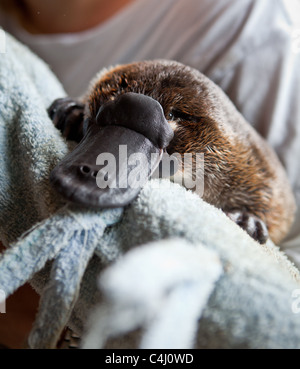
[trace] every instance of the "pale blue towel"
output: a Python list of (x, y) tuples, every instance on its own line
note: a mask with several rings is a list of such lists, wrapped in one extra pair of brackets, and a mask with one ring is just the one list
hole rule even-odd
[[(255, 242), (221, 212), (178, 185), (165, 181), (150, 181), (137, 199), (127, 208), (104, 211), (88, 211), (64, 204), (49, 184), (48, 176), (51, 170), (68, 151), (72, 145), (65, 142), (48, 117), (46, 109), (54, 99), (65, 95), (61, 86), (46, 65), (11, 37), (6, 34), (6, 53), (0, 56), (0, 239), (8, 249), (0, 260), (0, 287), (8, 296), (28, 280), (41, 295), (41, 305), (29, 340), (30, 348), (54, 347), (65, 324), (69, 324), (78, 334), (84, 332), (85, 346), (138, 347), (199, 347), (300, 348), (300, 317), (293, 308), (296, 302), (292, 293), (300, 288), (298, 271), (272, 243), (262, 246)], [(125, 325), (114, 326), (117, 319), (126, 320), (117, 312), (125, 305), (131, 318)], [(101, 328), (103, 317), (107, 318), (104, 333), (88, 327), (93, 317)], [(122, 335), (139, 327), (145, 332), (140, 341), (133, 333), (122, 341)], [(169, 273), (169, 267), (156, 267), (155, 260), (174, 266), (176, 273)], [(140, 305), (139, 316), (132, 314), (135, 304)], [(177, 317), (186, 312), (181, 321), (183, 325), (178, 324)], [(196, 270), (199, 263), (199, 271), (207, 270), (207, 277)], [(124, 281), (124, 288), (113, 281)], [(111, 313), (107, 314), (106, 306), (112, 307)], [(153, 190), (153, 183), (161, 186)], [(137, 287), (145, 294), (137, 294)], [(189, 300), (189, 310), (184, 304)], [(155, 283), (150, 279), (153, 272)], [(135, 246), (139, 252), (133, 254)], [(166, 245), (161, 239), (168, 239)], [(90, 314), (95, 305), (96, 311)]]

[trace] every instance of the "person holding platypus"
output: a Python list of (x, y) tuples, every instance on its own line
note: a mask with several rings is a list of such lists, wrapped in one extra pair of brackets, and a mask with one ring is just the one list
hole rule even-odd
[[(60, 118), (69, 119), (69, 124), (59, 127), (66, 137), (71, 132), (80, 140), (85, 133), (83, 120), (89, 119), (89, 124), (95, 120), (101, 105), (124, 93), (140, 93), (155, 99), (165, 111), (165, 118), (172, 126), (174, 138), (167, 150), (183, 153), (192, 149), (205, 153), (212, 172), (206, 179), (208, 190), (204, 194), (205, 200), (221, 208), (256, 240), (263, 243), (269, 235), (278, 245), (287, 236), (283, 244), (295, 262), (300, 261), (300, 251), (299, 212), (297, 212), (294, 227), (288, 235), (294, 216), (294, 201), (289, 187), (290, 183), (298, 204), (300, 200), (300, 166), (299, 162), (300, 146), (300, 79), (299, 56), (293, 47), (292, 31), (294, 26), (283, 1), (229, 0), (121, 0), (57, 1), (22, 0), (8, 1), (0, 0), (3, 9), (0, 13), (0, 25), (28, 46), (49, 64), (60, 80), (71, 99), (65, 104), (60, 100), (50, 112), (55, 124)], [(150, 84), (161, 84), (155, 93), (143, 90), (138, 79), (151, 74), (151, 67), (158, 73), (165, 74), (163, 80), (154, 75), (146, 82)], [(113, 69), (101, 74), (85, 95), (88, 84), (100, 69), (126, 63), (124, 69)], [(243, 118), (232, 107), (227, 99), (210, 81), (198, 74), (197, 69), (221, 87), (233, 102)], [(148, 65), (129, 63), (156, 59), (175, 60), (183, 64), (167, 64), (163, 61)], [(244, 118), (265, 138), (265, 142), (244, 122)], [(116, 84), (114, 92), (106, 86), (106, 78)], [(191, 89), (184, 101), (183, 92), (189, 85)], [(176, 73), (183, 78), (182, 84), (174, 77)], [(281, 162), (276, 157), (266, 142), (275, 150)], [(220, 190), (221, 181), (227, 189)], [(217, 102), (220, 97), (222, 101), (221, 108)], [(211, 180), (219, 176), (219, 182)], [(281, 165), (286, 169), (287, 179)], [(103, 92), (106, 87), (106, 100)]]

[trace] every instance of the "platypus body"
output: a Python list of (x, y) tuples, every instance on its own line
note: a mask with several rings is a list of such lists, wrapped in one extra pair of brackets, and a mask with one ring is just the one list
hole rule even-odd
[[(156, 152), (160, 158), (162, 151), (166, 150), (169, 154), (178, 153), (182, 156), (187, 153), (204, 155), (204, 185), (203, 200), (221, 209), (260, 243), (266, 242), (268, 235), (275, 243), (279, 243), (287, 233), (292, 223), (295, 209), (295, 201), (283, 167), (276, 155), (266, 142), (243, 117), (220, 88), (197, 70), (173, 61), (155, 60), (122, 65), (101, 71), (91, 83), (86, 94), (78, 101), (66, 98), (56, 100), (49, 109), (50, 116), (66, 138), (81, 142), (53, 171), (51, 179), (56, 188), (69, 200), (92, 206), (99, 204), (96, 198), (103, 196), (98, 188), (92, 191), (90, 186), (95, 186), (95, 177), (97, 173), (96, 159), (100, 151), (116, 150), (111, 146), (118, 147), (118, 136), (123, 144), (133, 145), (131, 150), (140, 149), (148, 154)], [(126, 199), (126, 189), (115, 195), (121, 199)], [(114, 191), (109, 191), (105, 200), (114, 196)], [(135, 191), (131, 196), (136, 196), (139, 191)], [(195, 177), (198, 171), (193, 168)], [(70, 169), (77, 166), (77, 170)], [(150, 174), (148, 170), (145, 176)]]

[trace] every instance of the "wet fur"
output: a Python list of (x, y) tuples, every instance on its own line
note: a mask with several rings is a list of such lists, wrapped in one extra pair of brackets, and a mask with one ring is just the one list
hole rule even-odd
[(92, 82), (87, 93), (81, 101), (85, 106), (84, 116), (86, 122), (94, 120), (101, 105), (117, 96), (126, 92), (133, 92), (148, 95), (155, 99), (162, 105), (167, 119), (173, 127), (175, 136), (168, 149), (168, 153), (204, 153), (205, 167), (205, 179), (203, 199), (228, 213), (236, 211), (253, 215), (264, 222), (273, 241), (277, 243), (283, 239), (291, 226), (295, 209), (294, 199), (284, 171), (277, 157), (268, 145), (244, 119), (220, 88), (198, 71), (178, 63), (160, 60), (135, 63), (116, 67), (102, 71)]

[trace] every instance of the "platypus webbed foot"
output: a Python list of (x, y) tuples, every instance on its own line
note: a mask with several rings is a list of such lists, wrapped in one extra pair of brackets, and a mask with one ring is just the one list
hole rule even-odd
[(48, 113), (54, 124), (62, 133), (66, 139), (71, 140), (78, 142), (82, 139), (83, 135), (84, 106), (85, 105), (71, 98), (59, 98), (54, 101), (48, 109)]

